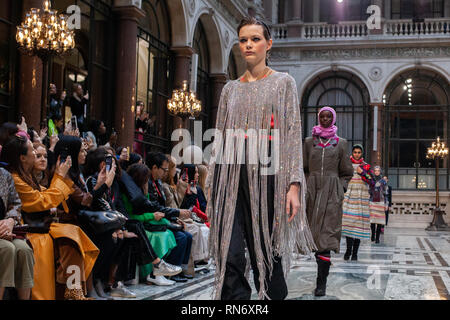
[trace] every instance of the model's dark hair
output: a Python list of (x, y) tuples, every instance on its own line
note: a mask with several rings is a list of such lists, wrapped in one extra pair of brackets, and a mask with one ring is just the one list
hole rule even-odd
[[(248, 17), (243, 18), (237, 28), (237, 34), (239, 37), (240, 30), (245, 26), (254, 25), (258, 25), (262, 27), (263, 28), (263, 32), (264, 38), (268, 41), (272, 38), (271, 36), (271, 32), (269, 26), (263, 21), (251, 16), (246, 16)], [(271, 50), (268, 50), (267, 53), (266, 61), (266, 65), (268, 65)]]

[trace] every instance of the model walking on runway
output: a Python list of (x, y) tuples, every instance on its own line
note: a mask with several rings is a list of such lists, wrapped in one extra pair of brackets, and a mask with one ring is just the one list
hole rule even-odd
[[(214, 142), (215, 155), (210, 162), (210, 173), (207, 184), (210, 188), (207, 213), (211, 223), (210, 234), (210, 250), (216, 264), (215, 298), (224, 300), (251, 299), (251, 288), (246, 277), (246, 261), (245, 247), (247, 247), (255, 284), (260, 299), (284, 299), (288, 293), (285, 279), (290, 267), (290, 256), (296, 249), (308, 254), (315, 248), (305, 215), (305, 197), (306, 187), (302, 162), (302, 138), (300, 111), (295, 80), (288, 74), (274, 71), (267, 66), (267, 53), (273, 44), (267, 24), (253, 18), (245, 18), (238, 27), (240, 51), (246, 62), (247, 70), (238, 80), (228, 82), (222, 91), (216, 123), (217, 133)], [(263, 154), (270, 155), (268, 162), (260, 158)]]
[(307, 216), (317, 249), (315, 254), (318, 267), (316, 288), (314, 294), (323, 297), (326, 293), (326, 284), (331, 262), (331, 251), (338, 253), (340, 248), (342, 213), (342, 205), (347, 186), (353, 175), (353, 167), (348, 155), (347, 140), (336, 135), (337, 129), (335, 125), (336, 119), (336, 111), (329, 107), (323, 107), (318, 114), (318, 125), (313, 128), (312, 136), (305, 139), (304, 155), (303, 159), (305, 173), (307, 177), (307, 187), (306, 208)]

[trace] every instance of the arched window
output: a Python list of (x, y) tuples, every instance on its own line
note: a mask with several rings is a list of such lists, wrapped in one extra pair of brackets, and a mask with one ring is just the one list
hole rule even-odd
[(317, 125), (317, 114), (320, 108), (324, 106), (331, 106), (337, 111), (337, 117), (338, 135), (349, 141), (349, 149), (354, 144), (359, 143), (366, 147), (368, 132), (368, 116), (369, 94), (367, 89), (360, 79), (356, 76), (347, 72), (340, 71), (336, 72), (331, 71), (321, 74), (311, 81), (305, 91), (302, 101), (305, 123), (304, 128), (304, 137), (310, 136), (313, 126)]
[(171, 94), (172, 72), (172, 54), (170, 51), (171, 35), (169, 11), (165, 0), (144, 0), (142, 3), (142, 8), (146, 13), (145, 17), (141, 19), (139, 23), (137, 45), (137, 84), (136, 101), (142, 101), (145, 107), (144, 111), (148, 112), (152, 116), (156, 116), (156, 120), (152, 127), (148, 129), (148, 135), (143, 139), (149, 143), (147, 151), (153, 150), (165, 152), (169, 146), (169, 142), (166, 138), (171, 130), (166, 106), (168, 98)]
[(444, 16), (444, 0), (392, 0), (391, 5), (391, 19), (411, 19), (438, 18)]
[[(385, 124), (385, 150), (384, 161), (388, 166), (388, 171), (391, 177), (392, 188), (405, 189), (435, 189), (435, 162), (425, 158), (427, 149), (438, 136), (448, 144), (449, 140), (450, 86), (445, 78), (433, 71), (422, 69), (415, 69), (402, 73), (393, 79), (388, 86), (384, 95), (386, 119)], [(449, 189), (448, 158), (440, 165), (443, 169), (439, 172), (443, 177), (439, 180), (441, 189)]]
[(202, 103), (202, 111), (200, 115), (196, 120), (201, 120), (203, 124), (203, 132), (210, 127), (209, 118), (209, 110), (211, 103), (210, 68), (210, 53), (207, 38), (203, 24), (201, 20), (199, 20), (194, 33), (193, 46), (194, 51), (198, 56), (197, 81), (197, 97)]

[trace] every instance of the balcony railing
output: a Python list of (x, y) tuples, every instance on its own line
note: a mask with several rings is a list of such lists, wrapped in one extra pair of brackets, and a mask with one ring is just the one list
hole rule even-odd
[[(365, 21), (353, 21), (349, 22), (340, 22), (337, 24), (329, 24), (325, 22), (317, 23), (304, 23), (299, 26), (301, 29), (300, 36), (290, 36), (288, 31), (289, 29), (287, 24), (277, 24), (272, 26), (272, 32), (274, 39), (285, 39), (290, 38), (294, 39), (317, 40), (364, 38), (369, 36), (370, 32)], [(432, 37), (450, 34), (450, 18), (435, 18), (431, 19), (425, 19), (424, 22), (414, 22), (411, 20), (387, 20), (383, 23), (381, 32), (375, 32), (378, 37), (382, 36), (391, 37), (426, 36)]]

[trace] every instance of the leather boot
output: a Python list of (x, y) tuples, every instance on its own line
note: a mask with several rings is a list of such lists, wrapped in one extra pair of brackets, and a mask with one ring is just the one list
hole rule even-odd
[(376, 236), (375, 242), (376, 244), (380, 243), (380, 237), (382, 225), (378, 224), (377, 223)]
[(376, 225), (373, 223), (371, 223), (371, 241), (374, 242), (375, 240), (375, 232), (376, 234), (375, 227)]
[(357, 256), (360, 243), (360, 239), (354, 239), (353, 246), (352, 255), (351, 260), (353, 261), (357, 261)]
[(349, 260), (350, 257), (352, 253), (352, 249), (354, 240), (354, 238), (348, 237), (346, 237), (346, 241), (347, 249), (344, 255), (344, 259), (345, 261)]
[(329, 274), (329, 271), (331, 263), (330, 261), (325, 261), (321, 259), (317, 258), (318, 270), (318, 272), (316, 284), (316, 288), (314, 292), (315, 297), (316, 296), (325, 296), (326, 294), (326, 288), (327, 278)]

